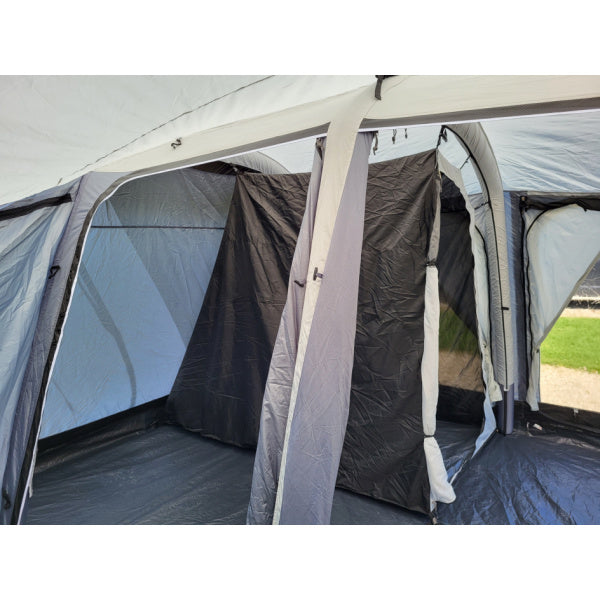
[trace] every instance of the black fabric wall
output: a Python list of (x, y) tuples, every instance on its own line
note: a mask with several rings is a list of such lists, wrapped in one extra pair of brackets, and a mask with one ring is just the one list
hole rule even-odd
[(357, 328), (350, 408), (345, 440), (338, 476), (338, 485), (372, 497), (393, 502), (414, 510), (429, 512), (429, 487), (423, 443), (421, 366), (424, 340), (425, 279), (429, 241), (431, 235), (439, 186), (435, 151), (370, 166), (358, 302)]
[(189, 429), (231, 444), (254, 448), (258, 437), (262, 399), (272, 352), (286, 298), (289, 272), (304, 209), (310, 174), (281, 175), (239, 174), (221, 245), (201, 310), (167, 404), (169, 419)]
[[(424, 286), (428, 244), (434, 215), (435, 198), (440, 188), (434, 151), (369, 166), (359, 292), (357, 329), (349, 418), (337, 485), (422, 512), (429, 511), (429, 488), (423, 446), (420, 367), (423, 349)], [(304, 208), (309, 175), (282, 175), (240, 174), (238, 179), (225, 232), (204, 304), (167, 405), (170, 420), (192, 430), (240, 446), (255, 446), (257, 439), (261, 406), (272, 350), (285, 300), (290, 266)], [(454, 309), (450, 344), (462, 351), (466, 343), (455, 340), (475, 332), (474, 296), (466, 301), (462, 298), (473, 285), (467, 212), (445, 182), (446, 209), (442, 215), (441, 258), (445, 269), (456, 269), (457, 275), (446, 279), (440, 273), (440, 291)], [(455, 403), (471, 392), (456, 389), (462, 380), (457, 375), (448, 386), (450, 400)], [(445, 228), (448, 214), (459, 215), (446, 235)]]

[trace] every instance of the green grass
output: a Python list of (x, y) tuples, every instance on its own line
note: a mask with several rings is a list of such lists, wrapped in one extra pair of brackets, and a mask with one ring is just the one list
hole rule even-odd
[(545, 364), (562, 366), (570, 368), (586, 370), (591, 372), (600, 373), (600, 319), (584, 318), (560, 317), (541, 346), (541, 362)]
[(440, 321), (439, 342), (440, 350), (448, 350), (473, 354), (478, 352), (478, 341), (476, 337), (450, 307), (443, 305), (441, 307)]

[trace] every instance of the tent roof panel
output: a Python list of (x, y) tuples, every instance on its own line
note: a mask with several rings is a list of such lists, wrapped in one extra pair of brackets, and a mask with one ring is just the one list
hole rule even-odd
[(374, 82), (373, 76), (246, 76), (0, 76), (0, 83), (0, 204), (12, 202), (57, 185), (59, 181), (71, 180), (116, 159), (139, 153), (162, 144), (169, 144), (190, 131), (201, 131), (216, 128), (228, 123), (256, 117), (340, 94)]
[[(328, 122), (341, 115), (348, 105), (364, 96), (365, 85), (376, 89), (374, 76), (1, 76), (0, 83), (0, 204), (13, 202), (94, 170), (123, 172), (188, 160), (200, 155), (221, 159), (231, 148), (244, 152), (279, 143), (283, 140), (325, 132)], [(506, 107), (527, 112), (537, 105), (543, 113), (552, 102), (563, 102), (561, 110), (572, 110), (581, 101), (600, 98), (600, 78), (592, 76), (411, 76), (391, 78), (383, 82), (383, 102), (374, 101), (366, 111), (366, 123), (389, 118), (425, 123), (437, 116), (448, 122), (452, 115), (474, 116), (483, 109), (488, 117), (506, 116)], [(596, 167), (600, 152), (598, 139), (599, 112), (488, 121), (484, 125), (498, 159), (505, 189), (599, 191), (600, 179)], [(276, 148), (264, 152), (292, 171), (309, 170), (313, 147), (310, 141), (298, 157)], [(418, 134), (424, 139), (437, 141), (437, 126)], [(403, 142), (407, 155), (431, 146), (431, 142), (417, 148)], [(177, 138), (183, 138), (182, 146), (170, 147)], [(388, 157), (384, 146), (377, 157)]]

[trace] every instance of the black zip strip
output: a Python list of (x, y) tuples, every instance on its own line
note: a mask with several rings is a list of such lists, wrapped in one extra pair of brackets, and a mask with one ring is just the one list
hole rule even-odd
[[(576, 205), (585, 210), (600, 211), (600, 196), (576, 196), (560, 198), (546, 202), (536, 199), (536, 196), (521, 195), (520, 200), (521, 210), (527, 210), (531, 208), (542, 210), (553, 209), (571, 205)], [(539, 197), (550, 198), (540, 193)]]
[(72, 201), (70, 194), (66, 194), (62, 196), (51, 198), (27, 205), (10, 208), (0, 211), (0, 221), (8, 220), (20, 217), (43, 208), (58, 206)]
[[(500, 294), (500, 304), (502, 307), (503, 295), (502, 282), (499, 262), (498, 243), (496, 232), (496, 225), (493, 207), (491, 207), (490, 213), (492, 218), (494, 243), (496, 251), (496, 263), (498, 274), (498, 282)], [(451, 128), (451, 127), (447, 127), (460, 141), (470, 155), (473, 164), (479, 173), (485, 187), (488, 203), (491, 199), (487, 182), (480, 167), (476, 159), (471, 153), (469, 147), (461, 137)], [(502, 333), (503, 341), (504, 362), (505, 376), (504, 381), (507, 386), (508, 384), (506, 369), (508, 363), (505, 333), (506, 331), (505, 315), (507, 311), (501, 310), (503, 331)]]
[[(486, 259), (486, 277), (488, 285), (488, 289), (490, 289), (489, 269), (488, 267), (489, 263), (489, 259), (487, 251), (485, 238), (475, 223), (473, 223), (475, 232), (478, 234), (482, 241), (483, 249)], [(491, 314), (489, 298), (489, 293), (488, 295), (488, 324), (490, 335), (490, 340), (488, 340), (489, 345), (490, 349), (490, 356), (491, 354), (491, 341), (492, 333)], [(482, 354), (481, 349), (480, 347), (480, 351)]]

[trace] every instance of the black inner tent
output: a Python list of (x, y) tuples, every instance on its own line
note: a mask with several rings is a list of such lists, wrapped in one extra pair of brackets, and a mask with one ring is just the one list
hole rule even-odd
[[(201, 308), (168, 397), (42, 441), (34, 485), (38, 489), (31, 502), (29, 522), (44, 522), (51, 512), (74, 522), (243, 522), (258, 431), (262, 399), (275, 338), (286, 297), (290, 266), (306, 200), (309, 174), (273, 175), (238, 171), (221, 242)], [(420, 370), (423, 342), (424, 270), (433, 216), (432, 193), (415, 203), (420, 191), (397, 185), (403, 169), (413, 168), (430, 153), (374, 164), (369, 167), (350, 412), (338, 479), (339, 490), (334, 499), (333, 522), (370, 522), (368, 515), (402, 523), (404, 513), (391, 504), (429, 514), (429, 493), (422, 443)], [(440, 302), (440, 388), (437, 435), (451, 477), (472, 452), (482, 424), (484, 391), (477, 337), (469, 216), (458, 188), (442, 175), (440, 246), (438, 258)], [(153, 497), (156, 508), (149, 515), (124, 499), (115, 500), (115, 520), (105, 511), (102, 521), (89, 509), (89, 499), (107, 492), (121, 456), (134, 448), (141, 461), (155, 461), (152, 468), (125, 468), (130, 482)], [(103, 473), (104, 484), (65, 495), (64, 482), (77, 481), (80, 468)], [(73, 505), (88, 503), (77, 521)], [(122, 202), (138, 202), (143, 211), (143, 198), (123, 197)], [(151, 482), (161, 479), (162, 492), (157, 494)], [(145, 265), (150, 274), (155, 265), (147, 260)], [(355, 493), (391, 503), (376, 502)], [(61, 502), (68, 510), (56, 512)]]
[[(423, 316), (426, 255), (434, 213), (434, 195), (396, 183), (405, 179), (405, 171), (415, 169), (427, 154), (374, 164), (369, 167), (359, 290), (357, 327), (350, 411), (338, 479), (338, 486), (422, 512), (429, 512), (429, 492), (422, 441), (420, 372), (424, 332)], [(244, 447), (256, 446), (262, 400), (272, 352), (287, 292), (288, 280), (295, 242), (303, 215), (309, 175), (239, 175), (224, 236), (207, 294), (167, 405), (170, 419), (192, 431)], [(469, 216), (458, 188), (444, 176), (441, 195), (440, 288), (444, 310), (441, 321), (442, 359), (441, 413), (445, 419), (464, 425), (464, 431), (477, 432), (482, 423), (484, 392), (476, 329), (473, 266), (468, 226)]]

